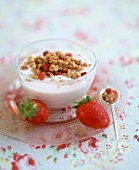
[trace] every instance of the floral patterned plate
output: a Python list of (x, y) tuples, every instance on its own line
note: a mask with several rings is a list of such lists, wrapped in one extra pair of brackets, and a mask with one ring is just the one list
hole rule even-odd
[[(87, 127), (81, 124), (76, 117), (75, 110), (70, 106), (66, 108), (55, 110), (50, 110), (50, 116), (47, 122), (42, 125), (34, 125), (29, 123), (21, 118), (18, 114), (18, 106), (22, 98), (27, 98), (23, 91), (18, 81), (17, 81), (15, 73), (13, 67), (8, 65), (0, 69), (0, 75), (0, 105), (0, 133), (14, 139), (28, 143), (33, 144), (47, 144), (56, 145), (74, 142), (82, 140), (95, 135), (99, 133), (105, 129), (95, 129)], [(90, 95), (103, 105), (109, 114), (111, 121), (112, 125), (112, 116), (111, 112), (110, 107), (106, 105), (103, 101), (101, 101), (99, 97), (99, 93), (101, 89), (107, 86), (111, 86), (118, 89), (120, 92), (120, 99), (116, 106), (116, 113), (117, 119), (123, 111), (125, 107), (126, 103), (126, 88), (117, 72), (115, 72), (111, 65), (104, 64), (104, 62), (100, 62), (95, 79), (86, 95)]]

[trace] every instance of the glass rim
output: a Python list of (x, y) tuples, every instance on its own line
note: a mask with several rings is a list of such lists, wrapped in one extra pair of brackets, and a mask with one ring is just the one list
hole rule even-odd
[[(97, 58), (93, 50), (90, 49), (92, 48), (88, 48), (87, 45), (84, 44), (83, 46), (81, 43), (71, 40), (65, 39), (61, 39), (57, 38), (55, 39), (43, 39), (35, 41), (32, 42), (27, 44), (20, 48), (16, 54), (15, 53), (14, 62), (14, 67), (18, 73), (25, 77), (26, 77), (30, 80), (32, 81), (30, 82), (38, 82), (38, 80), (30, 78), (30, 77), (26, 75), (22, 72), (20, 70), (18, 65), (17, 64), (17, 60), (19, 55), (25, 48), (34, 44), (40, 43), (43, 42), (55, 41), (59, 41), (64, 42), (64, 41), (68, 43), (68, 42), (71, 43), (72, 43), (84, 49), (86, 49), (91, 52), (94, 58), (94, 61), (93, 66), (89, 72), (83, 76), (79, 77), (80, 78), (70, 80), (66, 80), (65, 82), (69, 82), (84, 79), (90, 75), (97, 66)], [(39, 81), (40, 84), (40, 82), (43, 83), (47, 83), (43, 81)], [(59, 83), (61, 83), (60, 81)]]

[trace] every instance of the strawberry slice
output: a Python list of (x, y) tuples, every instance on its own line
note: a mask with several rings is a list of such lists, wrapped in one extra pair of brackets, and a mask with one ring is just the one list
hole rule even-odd
[(118, 94), (116, 90), (112, 90), (112, 93), (114, 97), (114, 102), (116, 102), (118, 98)]
[(109, 94), (112, 92), (112, 89), (110, 88), (108, 88), (104, 91)]
[(38, 78), (41, 80), (45, 79), (46, 75), (45, 72), (40, 72), (42, 73), (38, 73)]
[(73, 54), (69, 53), (64, 54), (69, 57), (72, 57), (72, 55)]
[(45, 56), (50, 52), (48, 51), (44, 51), (43, 54), (43, 56)]
[(58, 72), (58, 71), (54, 73), (55, 76), (60, 75), (61, 75), (61, 72)]
[(43, 64), (43, 66), (42, 67), (44, 72), (47, 72), (49, 70), (50, 66), (50, 64)]

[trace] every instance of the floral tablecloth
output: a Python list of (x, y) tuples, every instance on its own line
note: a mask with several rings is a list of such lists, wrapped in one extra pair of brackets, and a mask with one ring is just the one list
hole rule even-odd
[[(124, 111), (117, 120), (120, 136), (121, 145), (124, 152), (120, 156), (115, 150), (116, 145), (114, 131), (112, 125), (103, 132), (95, 136), (92, 136), (88, 139), (77, 142), (55, 146), (47, 145), (37, 145), (25, 143), (11, 139), (3, 135), (0, 135), (0, 170), (25, 170), (50, 170), (90, 170), (94, 169), (111, 170), (132, 170), (130, 169), (139, 170), (138, 166), (139, 156), (138, 152), (139, 148), (139, 80), (138, 82), (139, 74), (139, 0), (97, 0), (99, 1), (91, 0), (36, 0), (13, 0), (0, 0), (0, 65), (8, 63), (12, 66), (14, 56), (19, 48), (32, 41), (50, 38), (63, 38), (80, 41), (89, 45), (99, 58), (103, 58), (107, 62), (111, 64), (116, 70), (122, 77), (127, 90), (127, 103)], [(2, 98), (0, 98), (0, 108), (2, 108)]]

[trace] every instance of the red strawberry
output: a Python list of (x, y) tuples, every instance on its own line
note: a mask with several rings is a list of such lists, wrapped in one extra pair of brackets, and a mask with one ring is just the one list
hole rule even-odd
[(63, 57), (58, 58), (64, 61), (66, 59)]
[(43, 56), (45, 56), (50, 52), (48, 51), (44, 51), (43, 54)]
[(112, 90), (112, 94), (114, 95), (114, 102), (116, 102), (118, 98), (118, 94), (116, 90)]
[(118, 95), (117, 91), (110, 88), (108, 88), (104, 91), (108, 94), (112, 94), (114, 98), (113, 102), (117, 101), (118, 97)]
[(72, 57), (72, 55), (73, 54), (69, 53), (64, 54), (69, 57)]
[(39, 100), (35, 99), (31, 99), (30, 101), (28, 98), (28, 101), (23, 100), (20, 105), (19, 110), (21, 118), (22, 117), (28, 121), (35, 124), (42, 124), (48, 119), (49, 113), (47, 106)]
[(110, 88), (108, 88), (104, 91), (109, 94), (112, 92), (112, 89)]
[(83, 75), (87, 74), (87, 72), (83, 72), (82, 71), (81, 76), (85, 76)]
[(110, 119), (107, 112), (106, 111), (98, 102), (94, 101), (93, 101), (91, 97), (88, 96), (85, 98), (75, 106), (72, 108), (77, 108), (76, 113), (76, 114), (78, 118), (81, 122), (81, 123), (85, 125), (96, 129), (107, 128), (110, 122)]
[(38, 78), (41, 80), (45, 79), (46, 75), (45, 72), (40, 72), (42, 73), (38, 73)]
[(58, 72), (58, 71), (54, 73), (55, 77), (57, 75), (61, 75), (61, 72)]
[(46, 72), (49, 70), (50, 66), (50, 64), (43, 64), (42, 68), (43, 66), (43, 71)]

